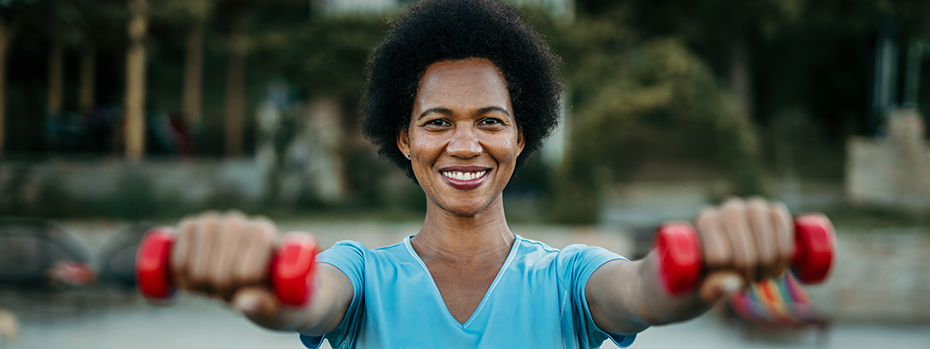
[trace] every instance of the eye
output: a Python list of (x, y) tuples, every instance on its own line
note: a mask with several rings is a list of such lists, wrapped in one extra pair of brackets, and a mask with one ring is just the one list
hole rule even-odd
[(481, 126), (482, 125), (493, 125), (502, 124), (502, 121), (498, 119), (494, 118), (486, 118), (480, 121)]
[(435, 118), (437, 119), (432, 119), (425, 122), (422, 127), (423, 127), (427, 130), (436, 131), (444, 130), (450, 128), (452, 124), (448, 120), (441, 118)]
[(429, 121), (425, 124), (428, 126), (445, 126), (449, 124), (446, 120), (442, 119), (434, 119)]

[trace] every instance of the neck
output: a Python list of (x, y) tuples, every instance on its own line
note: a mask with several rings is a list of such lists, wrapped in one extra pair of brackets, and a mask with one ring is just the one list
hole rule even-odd
[(411, 242), (415, 250), (424, 262), (434, 262), (458, 264), (463, 263), (482, 263), (502, 261), (506, 258), (515, 239), (506, 222), (501, 196), (499, 196), (487, 207), (473, 216), (460, 216), (446, 210), (428, 201), (427, 212), (423, 227)]

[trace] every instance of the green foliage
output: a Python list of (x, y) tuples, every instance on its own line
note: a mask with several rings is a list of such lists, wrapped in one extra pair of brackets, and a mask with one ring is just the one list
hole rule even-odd
[(174, 23), (186, 24), (191, 21), (204, 21), (212, 15), (216, 6), (217, 0), (156, 0), (158, 1), (152, 9), (153, 17), (159, 20)]
[(127, 14), (125, 1), (117, 0), (8, 0), (0, 2), (0, 19), (20, 22), (24, 26), (48, 36), (60, 40), (67, 45), (75, 45), (84, 41), (87, 34), (101, 28), (111, 28), (114, 23), (121, 22), (125, 20)]
[(752, 128), (742, 124), (731, 98), (706, 63), (687, 49), (681, 41), (673, 38), (659, 38), (641, 41), (634, 37), (630, 28), (622, 19), (625, 15), (622, 9), (613, 16), (580, 19), (573, 26), (564, 28), (544, 23), (536, 24), (547, 33), (556, 50), (565, 58), (564, 76), (572, 92), (568, 99), (570, 142), (566, 158), (555, 181), (550, 205), (551, 217), (560, 222), (573, 223), (594, 223), (600, 214), (601, 194), (606, 186), (631, 174), (638, 166), (658, 161), (696, 163), (705, 167), (718, 168), (727, 172), (740, 193), (758, 193), (759, 174), (757, 161), (758, 145)]
[(302, 23), (274, 27), (255, 37), (255, 44), (257, 60), (263, 63), (261, 69), (268, 75), (284, 77), (289, 81), (300, 86), (309, 94), (318, 94), (352, 96), (360, 96), (364, 90), (366, 81), (366, 73), (365, 69), (370, 49), (381, 40), (388, 26), (380, 17), (341, 17), (339, 18), (318, 18)]

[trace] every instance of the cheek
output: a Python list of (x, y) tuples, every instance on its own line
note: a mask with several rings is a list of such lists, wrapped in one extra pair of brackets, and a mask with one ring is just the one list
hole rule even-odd
[(489, 147), (488, 151), (492, 153), (490, 154), (499, 161), (501, 165), (514, 166), (519, 153), (519, 148), (516, 135), (502, 139), (499, 138), (494, 140), (493, 146)]

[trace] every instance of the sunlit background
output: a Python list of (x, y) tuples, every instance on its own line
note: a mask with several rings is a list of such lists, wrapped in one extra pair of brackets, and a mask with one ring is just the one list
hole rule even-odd
[[(381, 161), (359, 131), (359, 104), (364, 89), (367, 55), (388, 30), (388, 19), (415, 1), (393, 0), (0, 0), (0, 348), (302, 348), (296, 335), (263, 331), (214, 301), (183, 295), (174, 306), (153, 307), (136, 294), (132, 260), (141, 234), (153, 226), (175, 224), (182, 216), (207, 210), (236, 209), (273, 218), (282, 230), (308, 230), (318, 235), (323, 247), (342, 239), (360, 240), (370, 248), (390, 244), (418, 231), (426, 207), (423, 192), (397, 168)], [(561, 70), (565, 85), (562, 125), (504, 191), (507, 217), (516, 233), (560, 247), (577, 242), (599, 245), (637, 259), (650, 250), (654, 228), (665, 220), (691, 218), (701, 207), (734, 195), (759, 195), (786, 202), (793, 212), (824, 211), (835, 221), (838, 239), (835, 266), (827, 283), (792, 289), (794, 297), (757, 298), (748, 309), (727, 302), (694, 322), (646, 330), (633, 348), (930, 347), (930, 155), (926, 117), (930, 112), (930, 2), (918, 0), (512, 0), (563, 59)]]

